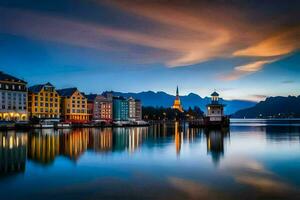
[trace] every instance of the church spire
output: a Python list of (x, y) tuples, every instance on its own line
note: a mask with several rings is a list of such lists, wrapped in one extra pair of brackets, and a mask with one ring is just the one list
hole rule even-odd
[(180, 101), (179, 92), (178, 86), (177, 85), (176, 92), (176, 97), (172, 108), (175, 109), (180, 110), (178, 111), (183, 112), (183, 109)]

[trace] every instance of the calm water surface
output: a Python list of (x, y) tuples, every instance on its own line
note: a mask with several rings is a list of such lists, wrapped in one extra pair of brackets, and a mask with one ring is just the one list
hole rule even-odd
[(177, 124), (157, 125), (147, 128), (82, 129), (57, 131), (49, 130), (37, 130), (29, 132), (0, 132), (0, 199), (167, 199), (291, 199), (300, 199), (300, 122), (287, 123), (283, 121), (268, 122), (257, 120), (255, 121), (234, 121), (228, 130), (215, 130), (191, 129)]

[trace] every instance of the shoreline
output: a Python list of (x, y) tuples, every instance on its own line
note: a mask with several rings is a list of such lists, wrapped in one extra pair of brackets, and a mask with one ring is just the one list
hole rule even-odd
[(65, 129), (87, 128), (111, 128), (134, 127), (148, 127), (152, 124), (147, 123), (149, 124), (130, 124), (118, 125), (114, 124), (106, 125), (101, 125), (83, 124), (70, 124), (70, 126), (56, 127), (58, 126), (52, 125), (54, 126), (43, 127), (42, 124), (39, 128), (39, 126), (35, 126), (32, 124), (12, 124), (4, 125), (0, 126), (0, 131), (19, 130), (23, 130), (46, 129), (52, 129), (56, 130)]

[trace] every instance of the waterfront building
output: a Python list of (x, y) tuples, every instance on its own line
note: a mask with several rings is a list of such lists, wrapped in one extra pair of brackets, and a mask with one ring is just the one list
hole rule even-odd
[(224, 105), (220, 103), (219, 102), (219, 94), (217, 92), (213, 92), (211, 95), (211, 103), (207, 105), (207, 116), (211, 122), (221, 122), (223, 120), (224, 114)]
[(50, 83), (49, 82), (45, 84), (35, 85), (33, 86), (28, 88), (28, 108), (29, 116), (32, 120), (34, 118), (45, 119), (59, 119), (60, 117), (60, 97), (54, 86)]
[(20, 79), (10, 75), (0, 72), (0, 120), (7, 121), (25, 121), (28, 119), (27, 112), (27, 83), (24, 81)]
[(108, 99), (108, 100), (113, 101), (113, 95), (114, 97), (113, 91), (107, 91), (103, 93), (102, 92), (102, 96), (103, 96)]
[(177, 85), (176, 93), (176, 97), (174, 101), (174, 103), (172, 107), (174, 109), (179, 111), (180, 112), (184, 112), (182, 107), (179, 95), (179, 90)]
[(103, 121), (108, 123), (113, 121), (113, 105), (112, 100), (101, 95), (91, 94), (90, 95), (86, 95), (86, 96), (88, 100), (88, 112), (90, 120), (91, 121)]
[(140, 100), (134, 99), (131, 97), (128, 100), (129, 112), (129, 116), (128, 116), (130, 121), (141, 121), (142, 119), (142, 105)]
[(83, 94), (76, 88), (69, 88), (65, 89), (57, 90), (57, 91), (61, 98), (60, 104), (61, 116), (64, 121), (74, 123), (87, 123), (89, 119), (88, 120), (87, 105), (87, 99), (84, 94)]
[(129, 112), (128, 109), (129, 109), (128, 100), (123, 97), (113, 97), (113, 120), (116, 121), (128, 121), (129, 117), (128, 119)]

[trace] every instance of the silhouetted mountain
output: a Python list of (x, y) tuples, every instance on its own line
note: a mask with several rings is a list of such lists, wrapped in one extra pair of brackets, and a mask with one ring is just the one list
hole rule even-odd
[(283, 97), (280, 96), (276, 97), (270, 97), (265, 100), (260, 102), (256, 105), (250, 108), (244, 109), (237, 112), (233, 115), (233, 117), (240, 118), (266, 118), (273, 117), (277, 118), (296, 117), (300, 117), (300, 96), (297, 97), (293, 96)]
[[(159, 92), (147, 91), (149, 92), (132, 93), (128, 93), (114, 92), (114, 95), (118, 96), (131, 97), (138, 99), (142, 101), (143, 106), (164, 107), (167, 108), (172, 106), (175, 98), (175, 96), (167, 94), (168, 93), (163, 92)], [(189, 109), (187, 108), (197, 106), (201, 108), (201, 110), (206, 111), (206, 105), (210, 102), (210, 98), (208, 97), (202, 98), (198, 95), (193, 93), (189, 93), (191, 94), (184, 96), (180, 96), (181, 102), (184, 108), (185, 109)], [(219, 101), (226, 105), (225, 110), (226, 115), (227, 114), (231, 114), (237, 111), (242, 109), (247, 108), (254, 106), (256, 102), (240, 100), (224, 100), (222, 99)]]

